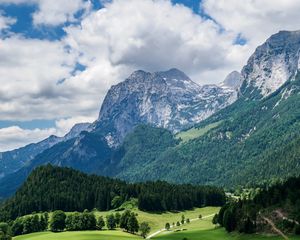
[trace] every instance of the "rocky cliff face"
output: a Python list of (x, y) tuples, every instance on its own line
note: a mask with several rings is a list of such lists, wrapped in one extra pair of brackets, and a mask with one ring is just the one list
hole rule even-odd
[(237, 90), (239, 90), (241, 86), (242, 82), (242, 78), (241, 74), (238, 71), (234, 71), (227, 75), (227, 76), (224, 81), (219, 85), (222, 87), (228, 87)]
[(233, 88), (214, 85), (208, 85), (200, 86), (194, 82), (185, 74), (177, 69), (171, 69), (167, 71), (151, 73), (139, 70), (135, 72), (124, 81), (112, 87), (108, 92), (103, 103), (98, 119), (96, 123), (96, 128), (107, 129), (106, 137), (110, 145), (118, 145), (131, 130), (139, 124), (151, 124), (158, 127), (162, 127), (170, 130), (173, 132), (177, 132), (206, 118), (235, 101), (237, 97), (236, 91)]
[(295, 76), (295, 74), (299, 66), (300, 33), (300, 31), (280, 31), (280, 32), (271, 36), (265, 43), (258, 47), (254, 53), (249, 59), (246, 66), (242, 69), (242, 76), (243, 84), (241, 88), (241, 94), (248, 98), (255, 99), (259, 99), (268, 96), (280, 87), (289, 79)]

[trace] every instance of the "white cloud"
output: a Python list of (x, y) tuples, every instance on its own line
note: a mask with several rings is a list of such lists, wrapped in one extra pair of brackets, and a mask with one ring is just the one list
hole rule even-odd
[(33, 14), (33, 23), (36, 25), (47, 25), (56, 26), (62, 24), (66, 22), (75, 22), (76, 20), (75, 16), (79, 11), (83, 11), (83, 13), (90, 11), (92, 6), (90, 1), (80, 0), (61, 0), (57, 1), (49, 0), (0, 0), (0, 4), (26, 4), (33, 5), (31, 4), (37, 5), (38, 10)]
[(45, 139), (51, 135), (55, 135), (61, 137), (68, 133), (73, 126), (77, 123), (92, 122), (96, 119), (93, 117), (78, 116), (78, 117), (62, 119), (56, 121), (54, 127), (50, 128), (42, 129), (38, 128), (32, 129), (24, 129), (17, 126), (12, 126), (5, 128), (0, 128), (0, 152), (7, 151), (19, 148), (24, 146), (30, 143), (35, 143), (41, 141)]
[[(205, 12), (214, 18), (217, 22), (203, 18), (182, 5), (173, 5), (167, 0), (125, 0), (105, 1), (105, 8), (92, 12), (89, 3), (79, 0), (71, 1), (29, 0), (28, 2), (39, 4), (38, 10), (33, 14), (34, 24), (57, 25), (67, 21), (74, 21), (74, 14), (80, 10), (86, 11), (80, 25), (65, 27), (66, 39), (52, 42), (46, 40), (26, 39), (16, 35), (0, 40), (0, 120), (63, 119), (56, 123), (55, 132), (61, 135), (75, 123), (87, 119), (94, 120), (97, 116), (102, 101), (110, 86), (124, 80), (132, 71), (139, 69), (157, 71), (175, 67), (183, 70), (194, 80), (201, 84), (220, 82), (231, 70), (240, 70), (257, 45), (279, 29), (297, 29), (300, 16), (297, 11), (300, 5), (297, 1), (287, 0), (282, 1), (238, 0), (204, 0), (203, 5)], [(234, 44), (236, 37), (240, 34), (249, 41), (243, 46)], [(85, 71), (72, 73), (77, 61), (86, 67)], [(24, 0), (0, 0), (0, 3), (7, 2), (24, 3)], [(61, 79), (66, 79), (61, 85), (56, 83)], [(0, 137), (2, 145), (4, 141)]]
[(0, 32), (6, 29), (10, 28), (10, 26), (14, 24), (16, 21), (16, 19), (11, 17), (4, 16), (3, 14), (4, 13), (0, 11)]
[(203, 0), (202, 5), (206, 13), (212, 17), (228, 31), (232, 31), (236, 34), (241, 33), (243, 37), (247, 39), (252, 48), (262, 43), (271, 35), (281, 30), (299, 30), (300, 26), (299, 22), (300, 18), (299, 12), (300, 8), (300, 1), (296, 0), (242, 0)]
[[(112, 78), (100, 80), (98, 75), (98, 81), (102, 81), (106, 86), (121, 80), (133, 70), (140, 69), (152, 71), (164, 70), (174, 67), (181, 69), (189, 74), (199, 83), (216, 82), (223, 80), (225, 72), (240, 68), (248, 53), (247, 46), (232, 45), (236, 35), (221, 32), (219, 26), (210, 20), (204, 19), (193, 13), (190, 9), (180, 5), (173, 5), (168, 1), (158, 0), (154, 1), (148, 0), (132, 0), (126, 1), (116, 0), (111, 3), (107, 3), (105, 8), (91, 14), (82, 21), (81, 26), (67, 27), (67, 41), (75, 52), (80, 53), (80, 62), (88, 66), (97, 64), (100, 70), (102, 64), (108, 65), (113, 69), (121, 68), (124, 73), (115, 75), (124, 77), (117, 79)], [(224, 73), (215, 78), (215, 71)], [(110, 84), (106, 84), (108, 80)]]
[(91, 123), (95, 121), (96, 117), (96, 116), (87, 117), (83, 116), (79, 116), (75, 117), (69, 118), (57, 120), (55, 123), (56, 127), (56, 133), (54, 133), (58, 136), (63, 136), (70, 131), (71, 128), (77, 123)]
[(79, 10), (84, 11), (89, 10), (91, 6), (89, 1), (77, 0), (61, 0), (57, 1), (49, 0), (35, 0), (38, 4), (38, 11), (33, 14), (33, 20), (34, 24), (38, 25), (42, 24), (43, 25), (58, 25), (62, 24), (66, 22), (72, 22), (76, 21), (75, 15)]
[(57, 90), (57, 81), (65, 78), (71, 76), (70, 72), (72, 71), (76, 60), (74, 56), (67, 51), (61, 42), (52, 42), (44, 40), (30, 39), (26, 39), (19, 36), (13, 36), (5, 39), (0, 39), (0, 86), (0, 119), (5, 120), (23, 120), (49, 118), (55, 118), (64, 112), (63, 105), (68, 100), (65, 92)]
[(6, 151), (18, 148), (30, 143), (36, 142), (46, 138), (56, 132), (56, 128), (44, 129), (39, 129), (29, 130), (23, 129), (17, 126), (10, 126), (12, 127), (4, 128), (0, 129), (0, 152)]

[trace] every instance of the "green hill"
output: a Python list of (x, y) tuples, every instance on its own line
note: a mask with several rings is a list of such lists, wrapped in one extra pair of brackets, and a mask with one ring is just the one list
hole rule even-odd
[(125, 202), (132, 198), (138, 199), (138, 208), (145, 211), (177, 211), (191, 209), (195, 207), (212, 206), (222, 206), (225, 202), (225, 194), (223, 190), (217, 187), (170, 184), (162, 181), (130, 184), (117, 179), (92, 175), (88, 175), (72, 169), (55, 167), (48, 165), (39, 167), (32, 172), (26, 181), (13, 197), (7, 200), (0, 209), (0, 221), (14, 219), (17, 217), (34, 212), (59, 210), (68, 211), (82, 211), (86, 209), (91, 210), (95, 208), (99, 210), (108, 210), (119, 207)]

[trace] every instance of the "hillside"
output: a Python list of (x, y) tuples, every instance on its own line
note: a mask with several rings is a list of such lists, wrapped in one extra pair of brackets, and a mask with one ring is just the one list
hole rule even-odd
[(131, 198), (138, 198), (138, 208), (145, 211), (163, 211), (191, 209), (194, 207), (208, 206), (222, 206), (225, 202), (225, 192), (217, 187), (185, 185), (175, 185), (160, 181), (135, 184), (130, 184), (120, 180), (92, 175), (88, 175), (72, 169), (55, 167), (48, 165), (36, 169), (32, 172), (26, 181), (13, 197), (6, 201), (0, 209), (0, 221), (12, 219), (33, 212), (58, 210), (71, 211), (83, 211), (85, 208), (91, 210), (95, 208), (102, 210), (108, 210), (119, 207), (123, 203)]
[(284, 237), (288, 234), (294, 233), (300, 236), (300, 203), (299, 199), (300, 195), (300, 177), (296, 178), (290, 178), (284, 182), (275, 184), (269, 188), (263, 189), (252, 199), (248, 199), (230, 202), (223, 206), (218, 215), (218, 223), (225, 228), (228, 232), (237, 231), (245, 233), (264, 232), (274, 232), (278, 233)]
[(256, 184), (269, 179), (291, 176), (299, 174), (299, 151), (300, 137), (299, 132), (300, 104), (299, 97), (300, 75), (298, 74), (295, 80), (289, 82), (283, 87), (273, 94), (261, 101), (254, 102), (241, 99), (228, 108), (220, 112), (203, 123), (197, 128), (204, 129), (212, 123), (222, 121), (218, 126), (212, 129), (205, 134), (173, 148), (169, 148), (153, 162), (146, 167), (143, 171), (148, 172), (148, 179), (162, 179), (170, 181), (178, 181), (198, 183), (207, 183), (230, 187), (238, 185)]

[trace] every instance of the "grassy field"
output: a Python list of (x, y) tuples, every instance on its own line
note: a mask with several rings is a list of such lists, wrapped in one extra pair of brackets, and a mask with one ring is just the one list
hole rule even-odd
[[(185, 238), (189, 240), (279, 240), (283, 238), (275, 236), (247, 235), (233, 234), (228, 234), (223, 228), (215, 228), (211, 221), (212, 217), (198, 220), (199, 213), (204, 217), (218, 212), (219, 208), (213, 207), (207, 207), (205, 208), (198, 208), (191, 211), (187, 211), (176, 213), (169, 212), (160, 214), (146, 213), (135, 209), (131, 209), (138, 214), (139, 221), (148, 221), (151, 227), (151, 233), (155, 232), (163, 228), (168, 221), (171, 224), (180, 221), (182, 215), (184, 214), (186, 218), (190, 218), (192, 220), (190, 224), (185, 224), (181, 226), (172, 228), (170, 231), (164, 231), (153, 237), (152, 239), (161, 240), (181, 240)], [(24, 235), (13, 238), (13, 240), (123, 240), (130, 239), (134, 240), (143, 238), (125, 233), (120, 230), (111, 231), (107, 230), (102, 231), (91, 231), (69, 232), (55, 233), (47, 232)], [(108, 212), (95, 212), (96, 216), (105, 216), (111, 213), (115, 213), (115, 211), (110, 211)], [(291, 237), (290, 240), (300, 240), (300, 236), (298, 237)]]
[[(144, 221), (148, 222), (151, 228), (151, 233), (163, 228), (168, 221), (171, 225), (174, 221), (176, 224), (176, 222), (181, 220), (181, 216), (184, 215), (186, 219), (187, 218), (194, 219), (194, 218), (198, 218), (199, 215), (205, 216), (217, 213), (220, 209), (217, 207), (207, 207), (203, 208), (197, 208), (193, 210), (186, 211), (180, 212), (152, 213), (143, 212), (135, 208), (131, 210), (138, 214), (137, 218), (139, 222), (143, 222)], [(107, 212), (94, 212), (97, 217), (101, 215), (105, 217), (107, 215), (111, 213), (115, 213), (115, 211), (111, 211)]]
[(105, 230), (103, 231), (90, 231), (70, 232), (54, 233), (48, 232), (36, 233), (25, 235), (19, 236), (12, 239), (16, 240), (124, 240), (133, 240), (142, 239), (138, 236), (136, 236), (119, 231), (111, 231)]
[(218, 122), (217, 122), (210, 124), (203, 128), (192, 128), (186, 131), (183, 131), (177, 134), (176, 137), (177, 139), (181, 138), (182, 139), (182, 143), (184, 143), (188, 141), (199, 137), (203, 135), (209, 131), (210, 130), (218, 126), (221, 122), (222, 121)]
[[(243, 235), (235, 233), (229, 234), (222, 228), (215, 228), (211, 221), (213, 219), (211, 218), (195, 221), (170, 230), (171, 231), (165, 231), (152, 238), (158, 240), (181, 240), (185, 238), (189, 240), (281, 240), (283, 237), (273, 236), (264, 236), (256, 234), (248, 235)], [(293, 236), (288, 239), (295, 240), (300, 240), (300, 236), (296, 237)]]

